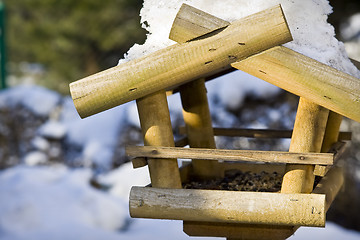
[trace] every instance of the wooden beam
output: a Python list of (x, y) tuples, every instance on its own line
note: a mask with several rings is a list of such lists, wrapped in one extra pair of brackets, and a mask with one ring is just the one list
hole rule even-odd
[(285, 47), (282, 46), (273, 48), (239, 62), (233, 63), (232, 66), (297, 95), (305, 98), (315, 103), (356, 121), (360, 122), (360, 79), (354, 77), (344, 73)]
[(217, 222), (256, 224), (284, 225), (291, 226), (295, 225), (325, 227), (325, 195), (319, 194), (288, 194), (257, 192), (244, 192), (211, 190), (179, 189), (163, 189), (147, 187), (133, 187), (130, 194), (130, 216), (137, 218), (172, 219), (175, 220)]
[[(137, 100), (137, 104), (142, 132), (144, 141), (144, 145), (151, 146), (165, 146), (174, 147), (174, 140), (167, 101), (165, 90), (156, 93)], [(147, 161), (149, 169), (152, 186), (162, 188), (180, 188), (182, 187), (179, 169), (178, 166), (177, 159), (159, 159), (155, 160), (150, 158)]]
[(281, 7), (279, 5), (235, 21), (219, 33), (207, 38), (182, 44), (176, 44), (143, 57), (128, 62), (93, 75), (70, 84), (70, 91), (76, 108), (81, 117), (86, 117), (161, 90), (167, 90), (199, 78), (214, 74), (227, 68), (232, 63), (275, 46), (291, 41), (292, 38)]
[(311, 164), (332, 165), (333, 163), (334, 154), (330, 153), (299, 153), (291, 152), (269, 151), (239, 150), (212, 149), (194, 148), (159, 147), (141, 146), (127, 146), (126, 151), (127, 155), (134, 157), (165, 158), (201, 159), (203, 160), (242, 161), (257, 162), (280, 163), (305, 164)]
[[(289, 152), (300, 152), (304, 153), (311, 152), (318, 153), (320, 152), (324, 136), (329, 110), (326, 109), (314, 103), (303, 98), (300, 99), (290, 145)], [(310, 165), (288, 164), (286, 167), (286, 172), (283, 178), (281, 193), (309, 193), (312, 191), (315, 178), (314, 171), (314, 165)]]

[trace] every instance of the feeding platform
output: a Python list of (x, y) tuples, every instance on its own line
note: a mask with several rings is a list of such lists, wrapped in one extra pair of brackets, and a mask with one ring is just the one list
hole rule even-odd
[[(128, 146), (126, 152), (132, 159), (134, 168), (148, 166), (151, 180), (151, 186), (132, 188), (130, 196), (130, 213), (132, 217), (184, 220), (184, 232), (192, 236), (206, 236), (225, 237), (229, 239), (285, 239), (293, 234), (299, 226), (324, 227), (326, 218), (326, 213), (343, 182), (342, 170), (335, 165), (344, 150), (345, 140), (350, 140), (352, 134), (339, 132), (342, 115), (360, 122), (360, 80), (280, 45), (293, 40), (282, 9), (280, 5), (249, 16), (231, 23), (184, 4), (176, 17), (169, 37), (179, 43), (148, 55), (69, 84), (76, 108), (81, 117), (86, 117), (136, 99), (145, 146)], [(205, 81), (227, 72), (233, 68), (240, 69), (299, 96), (300, 98), (294, 129), (289, 131), (241, 129), (225, 129), (213, 128), (206, 94)], [(289, 152), (269, 151), (216, 149), (214, 135), (263, 138), (291, 138)], [(175, 143), (166, 96), (168, 90), (176, 90), (181, 96), (185, 126), (182, 130), (185, 137)], [(192, 159), (179, 169), (177, 159)], [(319, 176), (320, 181), (315, 181), (315, 176)]]

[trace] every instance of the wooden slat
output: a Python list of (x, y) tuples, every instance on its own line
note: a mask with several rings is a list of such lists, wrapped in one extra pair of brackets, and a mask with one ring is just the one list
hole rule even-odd
[(162, 189), (146, 187), (133, 187), (130, 194), (130, 216), (137, 218), (172, 219), (177, 220), (215, 222), (242, 223), (281, 225), (285, 225), (290, 226), (294, 225), (323, 227), (325, 224), (325, 195), (319, 194), (293, 194), (242, 192), (212, 190), (178, 189)]
[(330, 153), (297, 153), (291, 152), (269, 151), (239, 150), (212, 149), (192, 148), (159, 147), (143, 146), (126, 146), (126, 152), (129, 156), (136, 157), (163, 158), (172, 158), (195, 159), (234, 161), (264, 162), (275, 163), (311, 164), (332, 165), (333, 161), (334, 155)]
[(211, 75), (229, 68), (231, 63), (240, 60), (257, 53), (292, 40), (290, 32), (280, 5), (235, 21), (218, 34), (204, 39), (173, 45), (145, 56), (109, 69), (70, 84), (70, 91), (76, 108), (81, 117), (86, 117), (161, 90), (168, 90), (190, 81)]
[[(252, 129), (230, 128), (219, 128), (215, 127), (217, 128), (213, 128), (214, 134), (216, 136), (238, 137), (257, 138), (291, 138), (293, 130), (283, 130), (261, 129)], [(338, 140), (351, 140), (352, 134), (351, 132), (340, 132), (339, 135)], [(185, 127), (179, 127), (178, 133), (181, 134), (186, 134)]]
[(297, 95), (305, 98), (315, 103), (356, 121), (360, 121), (360, 79), (354, 77), (344, 73), (285, 47), (282, 46), (273, 48), (239, 62), (233, 63), (232, 66)]

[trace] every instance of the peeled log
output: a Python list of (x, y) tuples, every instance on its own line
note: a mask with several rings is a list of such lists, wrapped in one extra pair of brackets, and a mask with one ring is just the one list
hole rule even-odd
[(360, 79), (349, 75), (292, 50), (282, 46), (273, 48), (239, 62), (231, 64), (233, 67), (248, 73), (283, 89), (306, 99), (346, 117), (356, 121), (360, 122)]
[(265, 50), (285, 43), (292, 40), (291, 34), (280, 5), (271, 8), (236, 21), (214, 36), (182, 44), (176, 44), (143, 57), (120, 65), (77, 81), (70, 84), (70, 90), (76, 109), (82, 118), (89, 116), (164, 89), (167, 90), (199, 78), (210, 75), (230, 67), (230, 64)]
[(130, 216), (137, 218), (170, 219), (176, 220), (233, 223), (283, 225), (290, 226), (295, 225), (325, 227), (325, 195), (321, 194), (284, 194), (278, 193), (256, 192), (225, 191), (217, 190), (181, 189), (164, 189), (148, 187), (133, 187), (130, 194)]

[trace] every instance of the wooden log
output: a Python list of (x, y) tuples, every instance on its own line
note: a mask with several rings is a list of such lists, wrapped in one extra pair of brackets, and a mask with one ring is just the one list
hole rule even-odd
[(312, 164), (331, 165), (333, 164), (334, 154), (330, 153), (300, 153), (292, 152), (270, 151), (244, 150), (209, 149), (199, 148), (187, 148), (165, 147), (135, 146), (126, 146), (126, 152), (128, 156), (139, 157), (158, 158), (162, 159), (169, 158), (197, 159), (219, 161), (217, 160), (228, 161), (240, 161), (257, 162), (280, 163), (303, 164)]
[(170, 33), (169, 38), (175, 41), (180, 43), (184, 43), (194, 39), (201, 36), (206, 35), (219, 29), (227, 27), (230, 23), (200, 10), (186, 4), (182, 4), (181, 8), (176, 16), (171, 29)]
[(164, 189), (145, 187), (133, 187), (130, 194), (130, 215), (133, 217), (161, 219), (169, 219), (191, 221), (220, 222), (254, 224), (284, 225), (289, 226), (295, 225), (324, 227), (325, 223), (325, 195), (319, 194), (288, 194), (257, 192), (245, 192), (209, 190), (181, 189)]
[(189, 222), (183, 225), (184, 232), (190, 236), (199, 237), (225, 237), (233, 239), (259, 240), (261, 239), (265, 240), (272, 239), (286, 239), (293, 235), (294, 231), (294, 226), (266, 225), (242, 224), (218, 223), (214, 224), (209, 222)]
[(176, 44), (148, 55), (109, 69), (70, 84), (70, 91), (76, 108), (81, 117), (86, 117), (161, 90), (167, 90), (190, 81), (227, 69), (231, 63), (241, 60), (251, 55), (293, 40), (280, 5), (274, 7), (236, 21), (217, 34), (207, 38), (182, 44)]
[(331, 67), (287, 48), (282, 46), (273, 48), (239, 62), (233, 63), (232, 66), (264, 80), (279, 87), (331, 110), (356, 121), (360, 121), (360, 79), (354, 77), (339, 71)]
[[(137, 104), (142, 132), (144, 140), (144, 144), (148, 146), (165, 146), (174, 147), (174, 141), (166, 95), (165, 91), (161, 91), (137, 100)], [(149, 169), (152, 186), (162, 188), (182, 188), (180, 174), (178, 166), (177, 159), (165, 160), (158, 159), (156, 160), (150, 158), (147, 160)]]
[[(336, 144), (339, 138), (339, 133), (340, 127), (342, 120), (342, 116), (334, 112), (330, 111), (325, 132), (324, 139), (321, 150), (321, 152), (329, 152), (334, 144)], [(319, 165), (315, 166), (314, 174), (316, 175), (323, 176), (329, 171), (330, 167), (326, 166)]]
[[(300, 99), (290, 145), (289, 152), (300, 152), (304, 153), (309, 152), (320, 152), (324, 136), (329, 110), (326, 109), (314, 103), (303, 98)], [(286, 168), (286, 172), (283, 178), (281, 193), (309, 193), (312, 191), (314, 182), (315, 175), (313, 174), (314, 170), (314, 165), (298, 165), (288, 164)]]
[[(216, 148), (211, 117), (207, 97), (207, 93), (204, 79), (200, 79), (188, 83), (180, 87), (180, 93), (183, 109), (183, 114), (189, 145), (192, 148), (205, 148), (214, 149)], [(216, 161), (208, 161), (197, 159), (193, 159), (192, 162), (194, 170), (194, 174), (202, 178), (210, 178), (219, 176), (218, 167), (219, 163)]]

